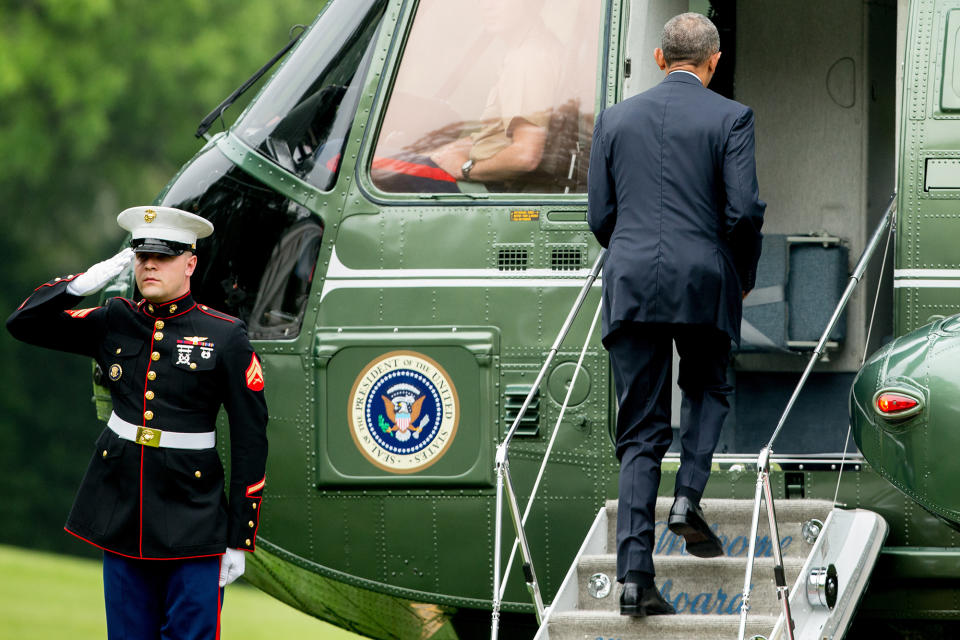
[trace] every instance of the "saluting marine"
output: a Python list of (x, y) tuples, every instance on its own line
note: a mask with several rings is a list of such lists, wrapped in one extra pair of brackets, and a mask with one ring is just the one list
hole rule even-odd
[[(249, 342), (243, 321), (194, 302), (189, 283), (197, 264), (196, 240), (213, 233), (213, 225), (199, 216), (168, 207), (135, 207), (121, 212), (117, 223), (132, 234), (131, 247), (75, 276), (59, 277), (40, 286), (6, 321), (11, 335), (28, 343), (94, 358), (107, 377), (114, 410), (99, 439), (65, 526), (69, 533), (104, 550), (104, 582), (109, 638), (171, 637), (218, 638), (222, 588), (244, 572), (244, 551), (254, 551), (265, 477), (267, 415), (262, 367)], [(132, 263), (141, 301), (115, 297), (96, 308), (72, 309), (82, 298), (99, 290)], [(223, 468), (216, 450), (215, 420), (222, 405), (229, 417), (231, 481), (227, 498)]]

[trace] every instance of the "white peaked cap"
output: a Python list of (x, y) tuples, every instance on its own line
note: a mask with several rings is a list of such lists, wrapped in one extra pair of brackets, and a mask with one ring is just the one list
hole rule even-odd
[(133, 240), (142, 239), (155, 239), (179, 243), (195, 247), (196, 240), (211, 235), (214, 229), (212, 223), (199, 216), (176, 208), (159, 206), (136, 206), (123, 211), (116, 217), (120, 227), (131, 232)]

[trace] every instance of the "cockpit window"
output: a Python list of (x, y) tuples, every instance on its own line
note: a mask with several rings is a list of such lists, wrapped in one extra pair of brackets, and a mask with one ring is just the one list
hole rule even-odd
[(381, 190), (394, 193), (456, 193), (465, 191), (555, 193), (584, 193), (596, 101), (601, 3), (564, 0), (420, 0), (380, 132), (371, 167), (372, 182)]
[(265, 88), (263, 93), (240, 118), (233, 130), (247, 143), (272, 161), (322, 190), (329, 190), (335, 182), (347, 134), (352, 123), (379, 27), (387, 0), (340, 0), (331, 3), (291, 57)]
[(215, 225), (215, 233), (197, 242), (198, 265), (191, 279), (191, 287), (196, 301), (240, 318), (247, 323), (249, 336), (254, 339), (293, 339), (300, 333), (307, 307), (312, 280), (321, 244), (323, 229), (320, 220), (307, 209), (258, 182), (212, 147), (201, 153), (182, 172), (163, 195), (161, 204), (176, 207), (201, 215)]
[(322, 237), (323, 230), (316, 218), (311, 216), (300, 219), (285, 231), (273, 250), (259, 286), (249, 322), (250, 337), (271, 338), (287, 338), (295, 336), (301, 327)]

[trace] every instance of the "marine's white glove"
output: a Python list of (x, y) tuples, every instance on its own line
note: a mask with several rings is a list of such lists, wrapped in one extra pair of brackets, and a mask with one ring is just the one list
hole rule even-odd
[(67, 293), (79, 296), (86, 296), (98, 291), (127, 267), (133, 259), (134, 253), (130, 247), (124, 249), (111, 258), (93, 265), (85, 272), (70, 281), (66, 288)]
[(219, 582), (219, 586), (223, 587), (233, 582), (243, 574), (245, 569), (245, 552), (232, 548), (227, 548), (221, 560)]

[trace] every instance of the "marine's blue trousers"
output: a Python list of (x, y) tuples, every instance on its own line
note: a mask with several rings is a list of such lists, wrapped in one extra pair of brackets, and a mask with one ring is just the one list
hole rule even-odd
[(218, 587), (221, 556), (173, 560), (141, 560), (128, 558), (105, 552), (103, 561), (105, 601), (108, 633), (108, 640), (216, 640), (219, 636), (219, 617), (223, 590)]

